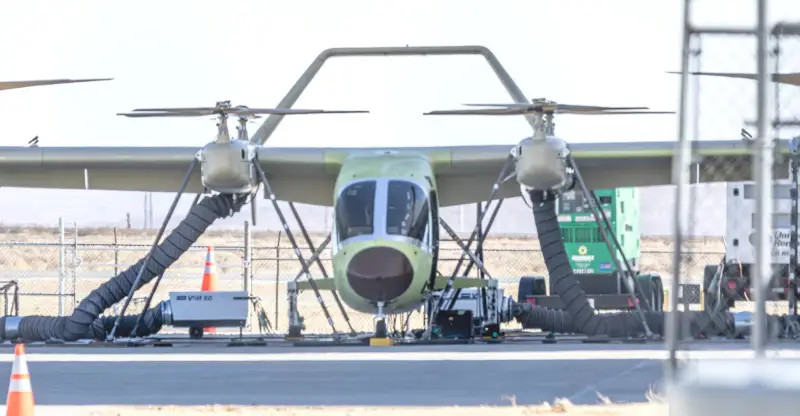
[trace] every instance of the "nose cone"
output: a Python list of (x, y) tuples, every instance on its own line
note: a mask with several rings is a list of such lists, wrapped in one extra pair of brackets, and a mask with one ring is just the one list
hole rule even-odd
[(412, 282), (413, 274), (413, 268), (407, 257), (400, 251), (393, 248), (377, 246), (365, 249), (357, 253), (349, 262), (346, 272), (348, 282), (356, 293), (363, 298), (373, 301), (389, 301), (399, 296), (409, 288)]

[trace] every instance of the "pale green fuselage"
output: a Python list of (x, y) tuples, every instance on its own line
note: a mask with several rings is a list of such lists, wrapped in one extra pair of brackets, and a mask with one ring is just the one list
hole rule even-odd
[(366, 313), (378, 313), (377, 303), (382, 300), (384, 313), (401, 313), (418, 308), (424, 300), (423, 293), (435, 269), (433, 247), (437, 247), (438, 231), (436, 184), (430, 161), (421, 155), (397, 154), (353, 155), (344, 161), (334, 186), (334, 212), (332, 242), (334, 285), (344, 303), (355, 310)]

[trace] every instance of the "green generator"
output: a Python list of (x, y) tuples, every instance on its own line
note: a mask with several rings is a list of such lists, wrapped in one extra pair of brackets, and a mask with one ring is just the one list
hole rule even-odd
[[(663, 310), (663, 286), (660, 276), (654, 273), (641, 274), (639, 268), (640, 252), (640, 221), (638, 188), (617, 188), (595, 190), (599, 205), (609, 222), (606, 234), (613, 250), (609, 250), (609, 246), (604, 239), (587, 198), (580, 190), (573, 190), (563, 193), (558, 199), (556, 207), (562, 236), (572, 269), (596, 310), (621, 310), (634, 308), (634, 301), (629, 296), (623, 279), (625, 264), (621, 251), (636, 276), (651, 307), (655, 310)], [(524, 276), (520, 281), (518, 301), (554, 308), (563, 308), (558, 293), (549, 293), (544, 276)], [(617, 250), (613, 240), (615, 236), (621, 250)]]

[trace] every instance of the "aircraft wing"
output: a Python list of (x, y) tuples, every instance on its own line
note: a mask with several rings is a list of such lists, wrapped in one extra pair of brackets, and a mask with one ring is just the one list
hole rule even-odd
[[(571, 152), (589, 189), (672, 185), (672, 160), (675, 153), (676, 142), (617, 142), (613, 143), (575, 143), (570, 145)], [(489, 197), (491, 187), (498, 175), (511, 146), (463, 146), (450, 149), (450, 159), (435, 165), (441, 204), (445, 206), (484, 201)], [(721, 182), (755, 180), (752, 174), (753, 152), (752, 144), (742, 140), (714, 141), (693, 142), (692, 159), (694, 163), (690, 173), (690, 183), (698, 182), (697, 173), (699, 171), (699, 182)], [(788, 157), (776, 158), (774, 160), (773, 178), (789, 178)], [(521, 196), (519, 184), (513, 179), (503, 185), (498, 195), (505, 198)], [(790, 155), (788, 140), (779, 140), (776, 145), (779, 154)]]
[[(0, 147), (0, 187), (176, 192), (193, 157), (199, 149), (195, 147)], [(593, 189), (618, 187), (667, 185), (672, 183), (671, 173), (675, 142), (577, 143), (570, 146), (587, 185)], [(326, 206), (332, 205), (333, 188), (340, 166), (349, 155), (358, 152), (379, 152), (386, 149), (364, 148), (305, 148), (263, 147), (258, 149), (259, 160), (279, 200)], [(484, 146), (452, 146), (392, 149), (405, 153), (422, 154), (430, 160), (436, 176), (440, 202), (444, 207), (486, 200), (513, 145), (489, 145)], [(752, 151), (749, 143), (741, 140), (727, 141), (706, 141), (697, 143), (692, 154), (699, 159), (700, 182), (751, 180)], [(498, 197), (508, 198), (520, 196), (519, 184), (512, 178), (501, 187)], [(193, 171), (186, 193), (203, 192), (199, 166)], [(788, 177), (788, 161), (776, 157), (773, 177)], [(779, 152), (789, 154), (788, 140), (778, 142)], [(696, 182), (694, 169), (691, 182)]]
[[(104, 190), (166, 192), (177, 192), (191, 162), (199, 148), (195, 147), (0, 147), (0, 187), (45, 188), (49, 189)], [(333, 170), (329, 169), (325, 158), (331, 149), (304, 148), (260, 148), (259, 160), (276, 194), (282, 200), (321, 205), (332, 205), (333, 186), (338, 169), (333, 164)], [(203, 191), (199, 163), (194, 170), (185, 192), (191, 194)]]

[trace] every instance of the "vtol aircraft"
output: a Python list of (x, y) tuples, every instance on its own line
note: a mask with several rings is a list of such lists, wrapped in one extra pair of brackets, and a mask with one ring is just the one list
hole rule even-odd
[[(559, 104), (543, 99), (528, 100), (490, 51), (481, 45), (432, 47), (342, 48), (323, 50), (275, 109), (261, 109), (236, 106), (220, 101), (215, 107), (138, 109), (121, 115), (131, 117), (218, 116), (217, 138), (202, 147), (0, 147), (0, 186), (45, 188), (164, 192), (224, 193), (252, 197), (263, 184), (267, 199), (301, 203), (334, 207), (332, 233), (333, 279), (313, 279), (313, 289), (336, 291), (348, 307), (378, 316), (378, 333), (385, 314), (403, 313), (420, 307), (427, 292), (448, 287), (481, 287), (480, 279), (457, 278), (454, 282), (437, 275), (440, 209), (449, 206), (520, 196), (522, 190), (536, 189), (558, 193), (575, 187), (577, 165), (588, 189), (673, 185), (672, 165), (676, 142), (568, 143), (554, 134), (553, 114), (625, 114), (648, 113), (644, 107), (607, 107)], [(292, 106), (326, 60), (335, 56), (450, 55), (483, 55), (514, 102), (471, 109), (430, 112), (426, 115), (523, 115), (532, 126), (533, 135), (513, 144), (382, 148), (334, 148), (266, 147), (265, 143), (284, 115), (326, 113), (322, 110), (291, 110)], [(750, 145), (740, 140), (700, 142), (693, 149), (701, 174), (690, 182), (750, 180), (752, 162)], [(247, 134), (246, 121), (258, 114), (270, 115), (252, 137)], [(227, 116), (239, 117), (239, 135), (231, 139), (227, 126)], [(786, 174), (787, 169), (777, 160), (776, 174)], [(702, 169), (708, 166), (737, 166), (733, 169)]]

